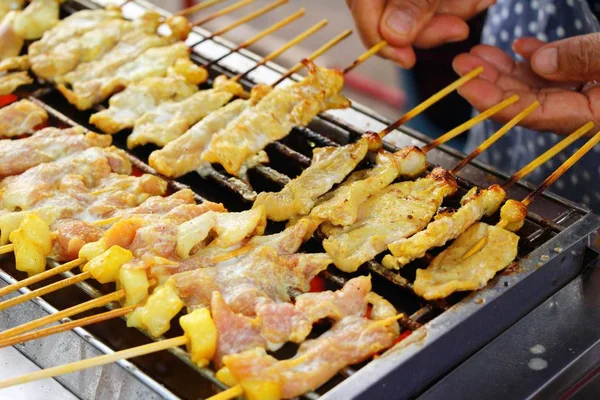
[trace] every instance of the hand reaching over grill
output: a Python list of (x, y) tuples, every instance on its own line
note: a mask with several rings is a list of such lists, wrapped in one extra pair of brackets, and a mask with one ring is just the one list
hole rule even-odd
[(413, 47), (424, 48), (431, 48), (447, 43), (465, 40), (469, 34), (469, 27), (465, 21), (473, 17), (493, 4), (496, 0), (429, 0), (425, 1), (403, 0), (346, 0), (365, 46), (370, 47), (385, 39), (390, 45), (380, 51), (380, 55), (393, 61), (405, 68), (410, 68), (414, 65), (416, 60)]
[(600, 88), (595, 84), (595, 80), (600, 79), (600, 66), (595, 62), (600, 56), (600, 33), (592, 33), (554, 42), (548, 44), (532, 38), (524, 38), (516, 40), (513, 45), (513, 50), (526, 60), (518, 63), (501, 50), (491, 46), (483, 45), (475, 47), (467, 54), (462, 54), (456, 57), (453, 65), (458, 74), (463, 74), (478, 66), (483, 66), (486, 72), (462, 87), (458, 92), (480, 111), (502, 99), (515, 94), (521, 96), (519, 101), (493, 117), (503, 123), (513, 117), (523, 106), (537, 99), (543, 105), (525, 119), (522, 125), (528, 128), (541, 131), (550, 131), (560, 134), (567, 135), (588, 121), (600, 122)]

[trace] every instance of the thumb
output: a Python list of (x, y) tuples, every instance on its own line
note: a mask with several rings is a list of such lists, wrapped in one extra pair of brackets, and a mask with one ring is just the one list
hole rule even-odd
[(380, 33), (385, 40), (393, 47), (405, 47), (411, 45), (419, 34), (431, 19), (438, 7), (441, 0), (388, 0), (383, 13), (380, 28)]
[(544, 46), (535, 52), (531, 60), (533, 70), (539, 75), (549, 80), (558, 81), (591, 81), (600, 79), (600, 40), (600, 33), (592, 33), (555, 42)]

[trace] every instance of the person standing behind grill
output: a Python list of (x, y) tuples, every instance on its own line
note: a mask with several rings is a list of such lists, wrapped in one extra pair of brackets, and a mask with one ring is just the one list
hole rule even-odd
[[(561, 135), (569, 134), (589, 120), (596, 122), (594, 133), (600, 128), (600, 86), (595, 81), (600, 79), (600, 25), (595, 13), (600, 13), (600, 1), (568, 0), (347, 0), (363, 42), (370, 46), (385, 38), (390, 45), (380, 54), (405, 68), (411, 68), (415, 62), (414, 48), (431, 48), (467, 37), (468, 27), (465, 21), (488, 8), (481, 45), (474, 47), (469, 53), (456, 56), (453, 65), (455, 71), (462, 75), (478, 66), (484, 66), (485, 72), (478, 78), (462, 87), (459, 92), (475, 109), (480, 111), (515, 93), (520, 95), (521, 101), (471, 130), (466, 150), (470, 151), (536, 98), (543, 105), (523, 121), (521, 125), (504, 137), (488, 152), (481, 154), (481, 160), (513, 173), (559, 141)], [(600, 186), (593, 185), (600, 174), (599, 147), (596, 147), (556, 183), (553, 191), (568, 198), (585, 204), (600, 213)], [(551, 161), (531, 175), (531, 181), (539, 182), (576, 150), (579, 143), (559, 155), (556, 161)]]

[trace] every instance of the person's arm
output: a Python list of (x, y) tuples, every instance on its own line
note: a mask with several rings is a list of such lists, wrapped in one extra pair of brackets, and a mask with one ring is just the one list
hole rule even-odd
[(600, 79), (600, 33), (592, 33), (558, 41), (547, 44), (536, 39), (526, 38), (516, 40), (513, 45), (514, 51), (527, 61), (517, 62), (504, 52), (494, 47), (483, 45), (475, 47), (468, 53), (457, 56), (453, 64), (455, 71), (461, 75), (481, 65), (485, 68), (484, 74), (460, 88), (459, 93), (477, 109), (482, 110), (516, 93), (520, 95), (520, 101), (494, 116), (501, 122), (507, 121), (536, 99), (543, 105), (524, 120), (521, 125), (535, 130), (548, 131), (566, 135), (574, 131), (588, 121), (593, 121), (600, 127), (600, 85), (594, 82)]
[(415, 63), (414, 47), (423, 48), (432, 48), (446, 43), (461, 41), (467, 38), (469, 33), (469, 28), (465, 21), (471, 18), (494, 4), (496, 0), (346, 0), (351, 11), (357, 28), (365, 46), (370, 47), (384, 39), (390, 44), (379, 53), (405, 68), (411, 68)]

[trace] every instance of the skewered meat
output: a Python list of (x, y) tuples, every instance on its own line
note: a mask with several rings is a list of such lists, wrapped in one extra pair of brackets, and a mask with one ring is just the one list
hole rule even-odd
[(24, 99), (0, 109), (0, 138), (9, 138), (26, 134), (34, 133), (34, 128), (46, 122), (48, 118), (47, 112), (43, 108), (28, 100)]
[(19, 174), (34, 166), (56, 160), (92, 147), (108, 147), (111, 143), (111, 137), (107, 135), (99, 135), (91, 132), (84, 135), (84, 128), (59, 129), (50, 127), (40, 130), (31, 137), (18, 140), (0, 140), (0, 153), (3, 157), (0, 161), (0, 177)]
[(358, 363), (378, 352), (392, 346), (396, 334), (387, 320), (375, 321), (359, 316), (349, 316), (335, 323), (332, 328), (318, 338), (304, 342), (300, 346), (297, 353), (293, 358), (280, 361), (267, 354), (264, 349), (259, 348), (241, 353), (224, 357), (223, 361), (245, 391), (249, 389), (246, 385), (253, 383), (271, 384), (278, 389), (281, 398), (293, 398), (318, 387), (330, 379), (340, 370), (346, 366)]
[(11, 57), (0, 61), (0, 72), (17, 71), (27, 71), (30, 67), (29, 57), (25, 55), (23, 56)]
[(30, 56), (31, 67), (34, 73), (39, 77), (43, 79), (53, 81), (58, 77), (63, 75), (75, 69), (80, 63), (97, 59), (106, 53), (127, 33), (134, 29), (134, 24), (128, 21), (120, 19), (110, 19), (100, 24), (96, 27), (80, 36), (75, 36), (59, 44), (49, 51), (35, 56)]
[(11, 11), (16, 11), (22, 9), (24, 5), (25, 1), (23, 0), (4, 0), (0, 2), (0, 20), (4, 18), (4, 16), (10, 12)]
[(488, 189), (480, 191), (475, 187), (461, 199), (461, 206), (459, 210), (453, 213), (445, 213), (427, 226), (425, 230), (419, 232), (409, 238), (404, 238), (392, 243), (388, 246), (393, 255), (385, 256), (383, 264), (389, 268), (398, 268), (407, 264), (413, 260), (423, 257), (429, 249), (441, 246), (456, 238), (474, 223), (479, 220), (485, 215), (489, 216), (497, 211), (505, 197), (505, 192), (499, 185), (493, 185)]
[(355, 143), (341, 147), (326, 147), (314, 149), (312, 163), (301, 175), (288, 183), (280, 192), (274, 193), (260, 192), (253, 206), (265, 206), (269, 218), (276, 221), (282, 221), (308, 214), (319, 197), (328, 191), (336, 184), (342, 181), (358, 164), (365, 156), (369, 147), (370, 138), (364, 137)]
[(502, 207), (500, 211), (500, 215), (501, 221), (508, 222), (504, 228), (504, 229), (509, 231), (514, 232), (518, 231), (524, 225), (524, 221), (527, 215), (527, 206), (522, 202), (513, 199), (509, 199)]
[(166, 145), (163, 149), (155, 151), (150, 155), (149, 161), (150, 165), (163, 175), (171, 177), (178, 177), (205, 166), (210, 165), (200, 157), (207, 147), (213, 135), (223, 129), (232, 121), (239, 117), (244, 111), (258, 102), (270, 91), (270, 87), (262, 85), (257, 85), (252, 89), (251, 100), (238, 99), (215, 111), (203, 119), (178, 138)]
[(24, 43), (24, 39), (14, 30), (14, 23), (19, 13), (18, 11), (12, 11), (4, 16), (0, 23), (0, 60), (18, 56), (20, 53)]
[(276, 249), (268, 246), (262, 246), (254, 251), (251, 255), (233, 264), (221, 266), (214, 268), (203, 268), (176, 274), (172, 278), (179, 291), (181, 297), (190, 309), (206, 307), (210, 306), (213, 291), (221, 293), (226, 302), (234, 312), (254, 316), (257, 303), (262, 297), (282, 302), (289, 302), (290, 298), (286, 288), (290, 287), (305, 291), (310, 289), (310, 281), (330, 264), (330, 258), (324, 254), (296, 254), (283, 257), (279, 256)]
[(108, 20), (121, 18), (121, 14), (119, 9), (102, 9), (98, 10), (86, 10), (74, 13), (62, 20), (55, 26), (51, 29), (45, 32), (42, 39), (31, 44), (28, 49), (28, 55), (35, 56), (50, 51), (60, 44), (74, 37), (80, 36), (89, 31), (95, 28)]
[(0, 75), (0, 96), (7, 95), (12, 93), (20, 86), (21, 86), (33, 83), (33, 81), (27, 72), (15, 72), (2, 75)]
[(423, 172), (427, 166), (426, 154), (416, 147), (406, 147), (393, 154), (386, 152), (378, 153), (375, 167), (355, 172), (335, 190), (322, 196), (310, 214), (314, 218), (336, 225), (347, 226), (353, 224), (357, 218), (360, 205), (368, 199), (389, 185), (399, 176), (413, 177)]
[(75, 105), (78, 109), (83, 110), (89, 109), (95, 104), (100, 103), (116, 91), (125, 88), (132, 83), (140, 81), (148, 77), (157, 76), (163, 76), (167, 73), (167, 69), (174, 64), (179, 59), (187, 59), (189, 55), (188, 47), (182, 41), (168, 46), (151, 48), (147, 50), (134, 60), (117, 68), (114, 74), (110, 74), (104, 77), (83, 81), (74, 82), (72, 90), (63, 85), (58, 85), (59, 90), (71, 104)]
[(306, 62), (310, 75), (302, 81), (285, 87), (277, 87), (268, 94), (255, 106), (247, 109), (239, 117), (225, 128), (213, 136), (209, 147), (202, 156), (204, 160), (213, 163), (219, 163), (230, 173), (234, 175), (244, 174), (244, 163), (270, 143), (287, 136), (294, 126), (305, 126), (319, 113), (332, 108), (344, 108), (349, 106), (349, 101), (340, 94), (343, 84), (343, 76), (341, 72), (317, 67), (310, 62)]
[(219, 109), (229, 102), (233, 96), (240, 96), (243, 92), (243, 87), (234, 81), (223, 75), (216, 78), (212, 89), (200, 91), (179, 102), (161, 104), (155, 109), (147, 112), (135, 122), (135, 126), (127, 141), (128, 149), (148, 143), (152, 143), (162, 147), (183, 134), (194, 124), (206, 116)]
[(133, 127), (136, 120), (141, 117), (144, 113), (155, 108), (161, 103), (167, 101), (177, 102), (189, 97), (198, 90), (197, 86), (189, 83), (180, 77), (167, 76), (169, 77), (154, 77), (145, 79), (138, 83), (131, 85), (121, 92), (111, 97), (109, 101), (109, 108), (101, 111), (92, 115), (89, 122), (95, 125), (104, 132), (108, 134), (114, 134), (126, 128)]
[(426, 178), (394, 184), (372, 196), (360, 206), (355, 223), (345, 227), (339, 227), (329, 224), (324, 224), (321, 229), (328, 238), (324, 240), (323, 245), (326, 251), (334, 260), (336, 266), (346, 272), (354, 272), (361, 264), (372, 259), (378, 254), (386, 250), (387, 245), (402, 238), (410, 236), (425, 228), (442, 203), (443, 198), (454, 193), (457, 187), (455, 180), (449, 173), (441, 168), (435, 168)]
[(27, 210), (43, 198), (52, 196), (54, 191), (62, 184), (61, 179), (70, 174), (76, 174), (83, 179), (87, 187), (94, 187), (101, 179), (106, 177), (112, 172), (128, 175), (131, 173), (131, 165), (125, 153), (111, 146), (110, 148), (91, 148), (53, 162), (38, 165), (17, 176), (7, 177), (0, 184), (1, 207), (8, 210)]
[(32, 0), (28, 6), (21, 12), (16, 17), (13, 24), (15, 31), (20, 37), (26, 40), (32, 40), (41, 38), (44, 33), (55, 26), (59, 21), (59, 0)]
[[(507, 267), (516, 257), (519, 237), (513, 233), (498, 227), (488, 225), (484, 223), (476, 223), (463, 233), (446, 249), (436, 256), (427, 269), (418, 269), (414, 286), (414, 292), (428, 300), (446, 297), (456, 291), (467, 291), (479, 289), (485, 286), (490, 279), (499, 271)], [(486, 244), (481, 250), (463, 261), (462, 256), (473, 247), (481, 238), (487, 238)]]

